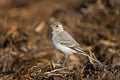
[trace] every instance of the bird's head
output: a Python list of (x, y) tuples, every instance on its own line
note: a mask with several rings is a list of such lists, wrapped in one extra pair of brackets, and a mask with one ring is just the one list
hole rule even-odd
[(63, 30), (63, 25), (59, 22), (54, 22), (49, 26), (51, 27), (53, 31), (58, 32), (64, 31)]

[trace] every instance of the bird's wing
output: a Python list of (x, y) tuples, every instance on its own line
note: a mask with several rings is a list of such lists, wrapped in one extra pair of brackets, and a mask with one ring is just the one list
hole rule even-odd
[(58, 42), (62, 45), (66, 46), (70, 48), (80, 52), (84, 52), (85, 51), (81, 48), (79, 43), (77, 43), (77, 42), (70, 34), (65, 31), (63, 31), (57, 35), (56, 38)]

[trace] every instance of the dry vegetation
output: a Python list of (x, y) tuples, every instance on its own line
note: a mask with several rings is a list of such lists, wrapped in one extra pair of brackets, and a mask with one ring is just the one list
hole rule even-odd
[[(120, 0), (0, 0), (0, 80), (119, 80), (120, 78)], [(49, 25), (53, 20), (59, 21), (63, 24), (68, 32), (73, 35), (76, 40), (80, 43), (83, 48), (87, 51), (90, 49), (94, 52), (98, 60), (108, 67), (100, 67), (97, 63), (91, 64), (87, 58), (83, 56), (79, 55), (70, 55), (68, 63), (65, 68), (60, 68), (63, 60), (64, 55), (57, 51), (53, 49), (50, 45), (49, 37), (51, 30)]]

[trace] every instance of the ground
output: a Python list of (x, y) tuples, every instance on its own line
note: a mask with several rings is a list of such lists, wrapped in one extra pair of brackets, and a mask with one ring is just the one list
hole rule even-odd
[[(120, 79), (120, 0), (24, 0), (1, 0), (0, 3), (0, 80), (62, 80), (116, 80)], [(87, 52), (95, 54), (96, 58), (103, 64), (106, 66), (104, 67), (94, 62), (91, 62), (87, 57), (77, 54), (69, 55), (69, 60), (64, 68), (61, 68), (62, 63), (65, 55), (51, 47), (50, 41), (50, 37), (51, 29), (49, 25), (54, 21), (60, 21), (64, 26), (65, 30), (69, 32), (81, 45)]]

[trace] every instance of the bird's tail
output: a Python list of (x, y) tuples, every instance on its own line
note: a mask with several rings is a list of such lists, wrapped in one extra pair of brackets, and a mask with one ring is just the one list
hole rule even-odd
[(95, 59), (87, 54), (86, 52), (82, 53), (79, 53), (85, 56), (90, 57), (88, 58), (96, 62), (102, 66), (106, 67), (104, 66), (106, 65), (104, 65), (99, 61), (96, 59)]
[(92, 59), (91, 60), (96, 62), (102, 66), (106, 67), (104, 66), (106, 65), (104, 65), (99, 61), (96, 59), (92, 57), (88, 54), (80, 47), (77, 47), (73, 49), (79, 52), (77, 53), (88, 57), (90, 58), (88, 59)]

